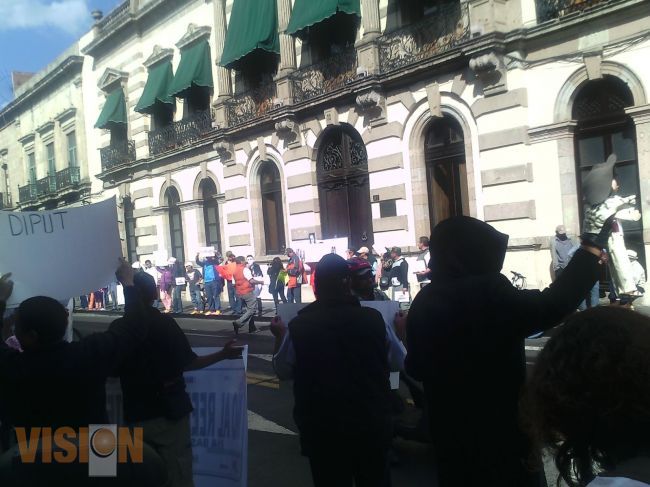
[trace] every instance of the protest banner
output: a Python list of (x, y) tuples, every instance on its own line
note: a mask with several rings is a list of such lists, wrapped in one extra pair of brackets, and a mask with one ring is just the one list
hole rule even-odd
[[(361, 306), (375, 309), (381, 313), (386, 329), (387, 339), (391, 345), (388, 351), (389, 362), (392, 370), (390, 377), (391, 389), (399, 389), (399, 371), (403, 369), (406, 353), (406, 349), (396, 336), (393, 325), (396, 313), (400, 310), (399, 303), (392, 301), (361, 301)], [(309, 304), (283, 303), (278, 306), (278, 315), (286, 326), (291, 320), (297, 316), (298, 312)]]
[(76, 296), (104, 287), (113, 280), (118, 259), (122, 254), (118, 228), (116, 202), (113, 198), (92, 205), (37, 212), (0, 212), (0, 273), (11, 272), (14, 283), (14, 289), (8, 305), (14, 307), (27, 298), (38, 295), (45, 295), (66, 303), (71, 296)]
[[(204, 369), (184, 373), (188, 393), (194, 408), (190, 418), (191, 438), (193, 454), (193, 477), (195, 487), (246, 487), (248, 468), (248, 424), (246, 374), (247, 347), (244, 348), (242, 360), (228, 360), (219, 362)], [(123, 425), (121, 390), (118, 380), (112, 380), (107, 383), (107, 407), (110, 423)], [(215, 352), (217, 348), (199, 348), (192, 348), (199, 356)]]
[(348, 238), (336, 238), (334, 239), (330, 239), (320, 240), (315, 243), (304, 246), (300, 250), (304, 251), (304, 262), (318, 262), (325, 254), (334, 253), (345, 259), (347, 258), (346, 253), (348, 246)]

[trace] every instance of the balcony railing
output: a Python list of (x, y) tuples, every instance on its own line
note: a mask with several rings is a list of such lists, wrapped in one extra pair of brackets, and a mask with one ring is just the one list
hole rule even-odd
[(235, 126), (264, 115), (270, 111), (273, 107), (273, 100), (276, 96), (276, 82), (270, 82), (261, 85), (254, 89), (234, 96), (228, 103), (228, 122), (230, 126)]
[(100, 20), (97, 24), (98, 28), (103, 30), (108, 29), (120, 22), (124, 18), (129, 15), (130, 9), (130, 0), (127, 0), (117, 7), (111, 12)]
[(36, 199), (38, 194), (37, 187), (36, 183), (28, 183), (28, 184), (19, 188), (19, 199), (21, 203), (31, 201)]
[(441, 54), (470, 38), (468, 3), (453, 1), (438, 4), (437, 12), (430, 14), (422, 21), (399, 30), (385, 34), (380, 39), (379, 50), (381, 73), (386, 73)]
[(537, 21), (540, 23), (553, 19), (560, 18), (573, 13), (581, 12), (589, 8), (606, 2), (603, 0), (536, 0)]
[(212, 130), (212, 121), (211, 110), (197, 112), (189, 117), (171, 124), (158, 130), (152, 131), (148, 133), (149, 154), (153, 156), (181, 147), (186, 146), (202, 138)]
[(341, 52), (334, 55), (320, 63), (300, 70), (293, 75), (294, 99), (296, 103), (303, 102), (321, 95), (329, 93), (345, 86), (351, 82), (356, 78), (357, 60), (357, 54), (354, 47), (350, 46)]
[(134, 141), (130, 140), (128, 141), (122, 141), (100, 149), (100, 154), (102, 170), (104, 172), (113, 168), (114, 167), (134, 162), (136, 158)]
[(37, 188), (37, 192), (38, 196), (39, 196), (56, 192), (57, 188), (56, 183), (56, 175), (50, 175), (38, 180), (37, 180), (36, 184)]
[(80, 180), (80, 168), (72, 166), (62, 170), (56, 173), (56, 182), (57, 190), (61, 190), (79, 184)]

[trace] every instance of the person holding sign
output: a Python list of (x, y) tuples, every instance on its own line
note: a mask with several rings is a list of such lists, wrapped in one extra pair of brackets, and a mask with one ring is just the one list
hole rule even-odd
[(274, 319), (271, 329), (276, 338), (275, 370), (280, 379), (294, 379), (294, 418), (299, 430), (302, 453), (309, 458), (313, 480), (316, 487), (351, 486), (353, 482), (360, 487), (386, 487), (390, 485), (388, 454), (392, 436), (388, 354), (386, 326), (381, 314), (375, 309), (362, 307), (350, 289), (350, 271), (345, 260), (336, 254), (327, 254), (318, 262), (317, 300), (299, 311), (297, 316), (286, 327), (278, 317)]
[(174, 284), (174, 279), (172, 269), (174, 262), (175, 264), (176, 259), (172, 257), (167, 262), (167, 267), (155, 267), (160, 274), (160, 297), (164, 307), (164, 312), (167, 313), (171, 312), (172, 298), (172, 291)]
[[(120, 322), (107, 331), (86, 336), (77, 342), (69, 343), (63, 340), (68, 321), (67, 309), (55, 299), (43, 296), (35, 296), (22, 301), (17, 308), (15, 326), (16, 335), (24, 352), (20, 352), (0, 343), (0, 396), (6, 408), (5, 413), (24, 444), (41, 428), (65, 426), (75, 430), (93, 424), (108, 424), (105, 394), (106, 379), (125, 357), (131, 356), (139, 346), (147, 341), (151, 323), (145, 307), (134, 284), (134, 272), (129, 263), (121, 259), (115, 275), (124, 287), (125, 313)], [(17, 446), (0, 457), (0, 482), (4, 485), (39, 486), (88, 485), (88, 466), (80, 463), (26, 463), (13, 461), (19, 455)], [(143, 451), (144, 465), (133, 464), (123, 470), (118, 466), (118, 485), (162, 486), (167, 478), (160, 458), (145, 442)], [(12, 294), (13, 284), (8, 275), (0, 277), (0, 317), (4, 314), (6, 304)]]
[(223, 290), (223, 279), (219, 273), (217, 267), (219, 264), (219, 257), (215, 255), (207, 256), (202, 260), (198, 252), (195, 259), (197, 265), (202, 266), (205, 293), (207, 302), (207, 309), (205, 312), (205, 316), (214, 315), (221, 315), (221, 300), (220, 296)]
[(186, 278), (185, 269), (181, 262), (175, 260), (172, 266), (173, 278), (174, 276), (173, 287), (173, 301), (172, 303), (173, 313), (179, 314), (183, 312), (182, 295), (181, 293), (186, 289)]
[[(235, 340), (228, 342), (221, 351), (198, 357), (192, 350), (186, 336), (174, 319), (161, 313), (151, 306), (156, 296), (156, 285), (148, 274), (138, 274), (134, 281), (143, 305), (147, 311), (147, 318), (150, 325), (146, 343), (141, 344), (137, 350), (115, 370), (115, 375), (119, 376), (123, 394), (123, 407), (125, 420), (130, 426), (143, 428), (145, 442), (152, 446), (165, 462), (169, 480), (165, 487), (193, 487), (192, 472), (192, 452), (190, 432), (190, 414), (193, 409), (182, 372), (201, 369), (220, 361), (241, 358), (242, 348), (235, 346)], [(123, 326), (120, 319), (111, 323), (111, 328)]]

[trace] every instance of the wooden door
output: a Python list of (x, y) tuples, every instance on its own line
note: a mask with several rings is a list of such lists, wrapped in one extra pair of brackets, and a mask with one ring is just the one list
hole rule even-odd
[(350, 247), (370, 246), (374, 241), (373, 236), (367, 155), (365, 147), (358, 134), (349, 134), (341, 128), (334, 128), (327, 137), (319, 155), (317, 175), (318, 179), (322, 236), (326, 239), (348, 237)]

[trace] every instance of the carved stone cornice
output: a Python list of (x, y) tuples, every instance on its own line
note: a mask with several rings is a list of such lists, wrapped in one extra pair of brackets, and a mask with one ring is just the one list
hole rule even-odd
[(190, 23), (186, 32), (182, 38), (175, 45), (180, 49), (186, 48), (189, 45), (202, 39), (208, 39), (210, 35), (211, 31), (211, 27), (207, 26), (197, 26), (196, 24)]
[(299, 147), (301, 145), (300, 130), (300, 126), (293, 117), (285, 117), (276, 122), (275, 123), (275, 129), (279, 138), (283, 139), (286, 143), (288, 147), (293, 148)]
[(567, 121), (529, 128), (528, 132), (529, 140), (531, 144), (560, 139), (567, 138), (573, 139), (575, 130), (577, 123), (576, 121)]
[(625, 111), (633, 120), (635, 124), (650, 123), (650, 104), (645, 105), (626, 108)]
[(173, 49), (166, 48), (162, 48), (160, 45), (156, 44), (153, 49), (152, 53), (142, 64), (148, 69), (157, 64), (163, 61), (170, 60), (171, 62), (174, 53)]
[(355, 100), (358, 111), (362, 113), (370, 123), (371, 126), (375, 126), (380, 125), (386, 122), (386, 102), (385, 97), (381, 91), (375, 88), (372, 88), (357, 95)]

